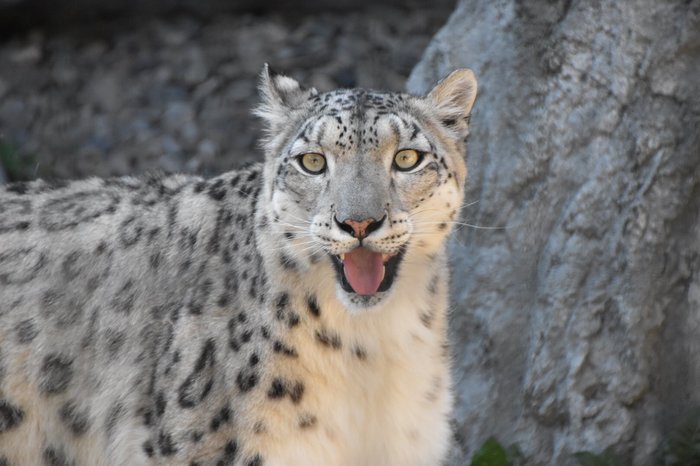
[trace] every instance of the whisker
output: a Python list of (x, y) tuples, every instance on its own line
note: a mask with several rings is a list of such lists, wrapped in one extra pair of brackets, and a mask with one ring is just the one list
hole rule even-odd
[[(421, 210), (410, 212), (407, 214), (410, 216), (421, 214), (421, 213), (434, 211), (435, 212), (444, 212), (445, 210), (446, 209), (432, 208), (426, 208)], [(459, 207), (458, 205), (458, 210), (469, 207), (476, 204), (480, 202), (481, 201), (478, 200), (467, 203), (463, 202)]]
[(298, 229), (298, 230), (307, 231), (307, 228), (289, 223), (283, 222), (278, 221), (272, 225), (277, 225), (286, 226)]
[(416, 222), (415, 225), (420, 225), (443, 224), (451, 224), (455, 225), (464, 226), (476, 229), (493, 230), (505, 230), (507, 227), (487, 226), (481, 226), (467, 223), (463, 222), (451, 221), (444, 221), (442, 222)]
[(294, 219), (306, 224), (311, 225), (313, 222), (306, 219), (301, 218), (294, 215), (288, 212), (284, 212), (283, 215), (288, 216)]

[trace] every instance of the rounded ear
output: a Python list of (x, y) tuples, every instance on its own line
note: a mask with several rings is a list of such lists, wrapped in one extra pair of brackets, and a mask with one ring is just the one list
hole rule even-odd
[(317, 94), (316, 88), (304, 89), (300, 85), (295, 79), (276, 72), (267, 64), (265, 64), (261, 73), (260, 78), (259, 90), (261, 98), (261, 103), (254, 112), (258, 116), (266, 120), (273, 126), (281, 119), (283, 119), (287, 116), (289, 111), (299, 107), (309, 98)]
[(477, 93), (477, 82), (473, 72), (468, 69), (457, 69), (436, 85), (429, 93), (427, 98), (443, 124), (454, 131), (461, 137), (465, 137), (468, 133), (469, 120), (471, 112)]

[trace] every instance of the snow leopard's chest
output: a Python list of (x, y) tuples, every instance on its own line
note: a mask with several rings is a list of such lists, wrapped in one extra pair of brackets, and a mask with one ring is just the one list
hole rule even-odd
[[(426, 465), (441, 457), (447, 447), (449, 410), (451, 406), (450, 380), (442, 333), (425, 325), (426, 319), (415, 299), (408, 297), (392, 303), (403, 312), (388, 315), (385, 323), (396, 330), (390, 334), (379, 335), (369, 326), (348, 332), (340, 322), (324, 321), (319, 330), (285, 342), (298, 353), (297, 362), (281, 370), (289, 377), (303, 378), (304, 388), (303, 401), (295, 405), (290, 395), (284, 410), (268, 411), (264, 405), (259, 414), (268, 427), (267, 437), (254, 441), (258, 449), (265, 452), (265, 465), (279, 466), (292, 464), (353, 466), (390, 465)], [(319, 309), (334, 315), (331, 307), (338, 304), (336, 300), (319, 297)]]

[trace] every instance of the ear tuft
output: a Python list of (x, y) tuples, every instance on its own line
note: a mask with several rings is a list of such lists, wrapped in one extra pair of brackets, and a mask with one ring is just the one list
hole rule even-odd
[(309, 98), (317, 94), (316, 88), (305, 89), (294, 79), (272, 70), (272, 68), (266, 63), (261, 71), (259, 89), (262, 102), (254, 113), (258, 116), (268, 121), (271, 126), (288, 115), (289, 111), (298, 108)]
[(459, 69), (454, 71), (434, 87), (427, 96), (443, 124), (453, 130), (461, 137), (465, 137), (468, 133), (469, 120), (471, 112), (477, 93), (477, 83), (473, 72), (468, 69)]

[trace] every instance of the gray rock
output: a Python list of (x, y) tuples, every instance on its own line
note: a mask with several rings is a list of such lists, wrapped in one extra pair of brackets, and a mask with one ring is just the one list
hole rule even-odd
[(451, 453), (450, 465), (464, 465), (486, 438), (495, 434), (503, 444), (518, 443), (529, 465), (574, 466), (573, 453), (582, 450), (598, 452), (611, 445), (627, 465), (651, 466), (659, 443), (690, 408), (700, 405), (700, 76), (700, 4), (646, 0), (585, 2), (483, 1), (463, 0), (429, 47), (407, 83), (409, 90), (420, 94), (455, 67), (471, 67), (481, 86), (473, 115), (469, 149), (470, 178), (463, 216), (466, 223), (495, 230), (462, 226), (451, 246), (455, 311), (452, 320), (457, 405), (454, 413), (456, 436), (465, 442)]

